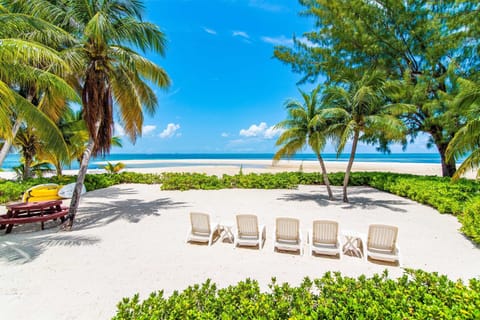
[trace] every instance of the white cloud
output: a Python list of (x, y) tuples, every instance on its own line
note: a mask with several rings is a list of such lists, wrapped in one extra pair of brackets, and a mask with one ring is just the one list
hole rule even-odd
[(282, 131), (278, 129), (274, 128), (274, 126), (270, 126), (269, 128), (265, 122), (261, 122), (261, 123), (257, 125), (255, 124), (251, 125), (248, 129), (241, 129), (239, 134), (241, 135), (239, 136), (250, 137), (257, 137), (267, 139), (271, 139), (279, 135)]
[(115, 123), (114, 126), (114, 134), (117, 136), (125, 136), (125, 132), (122, 126), (118, 125), (120, 124)]
[(275, 45), (280, 45), (289, 46), (293, 45), (293, 39), (285, 37), (284, 35), (280, 35), (282, 36), (275, 37), (271, 37), (265, 36), (261, 37), (261, 39), (263, 42)]
[(264, 122), (261, 122), (258, 126), (254, 124), (252, 125), (247, 129), (241, 129), (239, 134), (242, 136), (249, 137), (256, 137), (260, 135), (266, 130), (267, 126), (268, 125)]
[(146, 125), (142, 127), (142, 133), (146, 135), (152, 132), (156, 129), (156, 126), (154, 125)]
[[(180, 130), (180, 126), (179, 124), (169, 123), (165, 129), (159, 134), (159, 137), (164, 138), (169, 138), (175, 135), (175, 133), (179, 128)], [(177, 135), (178, 136), (179, 136), (178, 132)]]
[(237, 36), (247, 39), (251, 38), (250, 37), (246, 32), (242, 31), (233, 31), (232, 34), (233, 37)]
[(220, 136), (225, 137), (229, 137), (229, 134), (225, 132), (224, 132), (220, 134), (222, 135)]
[(205, 27), (203, 27), (203, 30), (207, 33), (214, 35), (217, 35), (217, 32), (215, 30)]

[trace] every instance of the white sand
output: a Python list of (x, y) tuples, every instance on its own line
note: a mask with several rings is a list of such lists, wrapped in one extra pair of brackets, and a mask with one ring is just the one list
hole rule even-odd
[[(210, 278), (223, 287), (249, 277), (258, 280), (265, 290), (273, 275), (281, 282), (299, 283), (304, 276), (319, 277), (326, 271), (340, 271), (347, 276), (370, 275), (388, 269), (390, 276), (402, 275), (402, 268), (378, 264), (348, 256), (337, 259), (308, 256), (307, 251), (303, 256), (273, 252), (272, 236), (275, 217), (288, 216), (301, 218), (303, 238), (313, 219), (332, 219), (338, 221), (341, 229), (366, 233), (369, 223), (388, 223), (399, 227), (399, 242), (403, 267), (416, 268), (447, 274), (451, 279), (480, 277), (480, 250), (459, 232), (460, 225), (454, 216), (440, 214), (433, 209), (399, 197), (365, 187), (350, 188), (350, 204), (327, 201), (324, 186), (302, 186), (297, 190), (266, 190), (160, 191), (159, 185), (135, 185), (129, 184), (88, 192), (82, 199), (74, 230), (70, 232), (59, 231), (57, 225), (51, 221), (43, 232), (37, 224), (15, 227), (12, 233), (7, 235), (0, 231), (0, 309), (2, 319), (107, 319), (114, 315), (117, 302), (138, 292), (143, 299), (152, 291), (164, 289), (167, 294)], [(233, 221), (236, 213), (254, 213), (267, 227), (267, 240), (262, 251), (243, 248), (233, 249), (232, 244), (217, 240), (211, 247), (184, 243), (189, 222), (187, 214), (191, 211), (202, 211), (210, 213), (213, 219), (222, 222)], [(223, 166), (202, 168), (206, 173), (213, 174), (228, 170)], [(341, 199), (341, 188), (334, 188), (337, 199)], [(232, 166), (230, 170), (238, 171), (238, 167)], [(378, 170), (378, 165), (371, 168)], [(185, 169), (198, 170), (191, 167)]]

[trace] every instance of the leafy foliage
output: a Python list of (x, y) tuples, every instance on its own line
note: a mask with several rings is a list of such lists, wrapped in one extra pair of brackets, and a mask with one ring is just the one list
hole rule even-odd
[(339, 273), (326, 272), (322, 278), (313, 280), (306, 278), (297, 288), (287, 284), (278, 284), (273, 278), (268, 292), (261, 292), (258, 281), (247, 279), (235, 285), (220, 289), (209, 280), (200, 285), (193, 285), (181, 292), (176, 291), (167, 299), (162, 291), (153, 293), (145, 300), (140, 302), (138, 294), (131, 298), (124, 298), (117, 306), (117, 312), (113, 320), (142, 319), (375, 319), (472, 319), (480, 317), (480, 281), (472, 278), (467, 285), (459, 281), (454, 282), (443, 276), (418, 270), (406, 270), (403, 276), (397, 279), (389, 279), (387, 272), (368, 278), (364, 276), (353, 278), (343, 276)]
[(440, 1), (424, 0), (404, 1), (324, 0), (298, 0), (305, 10), (300, 14), (314, 21), (314, 27), (300, 37), (293, 37), (294, 46), (276, 46), (273, 56), (291, 67), (293, 71), (302, 75), (302, 81), (314, 82), (325, 79), (326, 84), (347, 84), (356, 81), (371, 69), (384, 71), (388, 79), (400, 82), (404, 85), (395, 101), (415, 105), (417, 110), (401, 117), (409, 129), (412, 139), (422, 132), (430, 137), (427, 147), (435, 145), (441, 156), (443, 176), (452, 176), (455, 171), (455, 161), (445, 159), (445, 151), (449, 142), (463, 123), (462, 113), (450, 102), (458, 93), (455, 78), (459, 76), (471, 80), (478, 79), (479, 61), (476, 57), (480, 49), (479, 42), (470, 40), (477, 38), (480, 31), (478, 19), (472, 18), (478, 16), (480, 5), (478, 1), (460, 1), (452, 0)]
[(106, 166), (104, 166), (104, 169), (110, 174), (116, 174), (126, 167), (125, 163), (119, 162), (115, 164), (108, 162)]
[[(128, 183), (157, 184), (161, 183), (162, 177), (156, 174), (144, 174), (132, 172), (122, 172), (118, 174), (95, 174), (86, 176), (85, 186), (88, 191), (91, 191), (112, 186), (117, 184)], [(0, 180), (0, 203), (4, 203), (12, 201), (16, 201), (20, 199), (25, 191), (31, 187), (36, 185), (48, 183), (56, 183), (60, 185), (63, 185), (76, 182), (77, 176), (56, 176), (48, 178), (37, 178), (20, 181)]]
[[(419, 203), (431, 206), (441, 213), (449, 213), (457, 216), (462, 224), (462, 232), (476, 243), (480, 243), (480, 183), (476, 181), (463, 179), (453, 182), (449, 177), (423, 176), (378, 172), (352, 172), (349, 182), (349, 186), (368, 186), (414, 200)], [(287, 172), (272, 174), (251, 174), (224, 175), (220, 177), (196, 173), (180, 173), (144, 174), (132, 172), (122, 172), (118, 174), (101, 174), (87, 175), (85, 181), (86, 190), (90, 191), (123, 183), (161, 184), (161, 190), (189, 190), (194, 189), (213, 190), (229, 188), (260, 189), (292, 189), (300, 185), (323, 185), (322, 173)], [(35, 185), (46, 183), (68, 184), (76, 181), (76, 176), (61, 176), (63, 177), (39, 178), (16, 182), (5, 180), (0, 180), (0, 203), (18, 200), (27, 189)], [(344, 173), (339, 172), (329, 174), (329, 179), (332, 185), (342, 185), (344, 178)]]

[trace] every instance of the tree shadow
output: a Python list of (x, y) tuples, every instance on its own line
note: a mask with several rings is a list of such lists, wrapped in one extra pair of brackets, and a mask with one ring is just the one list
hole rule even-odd
[(174, 202), (169, 197), (152, 201), (147, 201), (140, 199), (128, 199), (106, 203), (98, 202), (97, 203), (91, 202), (86, 205), (81, 206), (75, 220), (74, 228), (88, 229), (107, 225), (118, 220), (125, 220), (131, 223), (137, 223), (143, 218), (149, 216), (160, 216), (160, 209), (165, 210), (182, 207), (187, 207), (184, 202)]
[(356, 187), (348, 190), (349, 199), (349, 203), (342, 203), (343, 194), (341, 188), (331, 188), (334, 196), (334, 200), (329, 200), (327, 194), (316, 191), (311, 191), (307, 193), (302, 193), (286, 194), (281, 197), (277, 198), (277, 200), (304, 202), (311, 201), (316, 203), (322, 207), (326, 207), (330, 205), (341, 205), (341, 208), (346, 209), (360, 208), (366, 210), (371, 210), (379, 208), (383, 208), (397, 212), (407, 212), (407, 210), (399, 207), (399, 206), (412, 204), (400, 197), (398, 200), (393, 200), (377, 199), (376, 195), (381, 192), (371, 187)]
[(398, 206), (404, 205), (408, 205), (411, 203), (404, 200), (394, 200), (376, 199), (373, 197), (369, 197), (355, 196), (353, 197), (349, 197), (349, 203), (343, 203), (342, 209), (350, 209), (359, 208), (363, 210), (373, 210), (378, 208), (382, 208), (390, 210), (396, 212), (405, 212), (409, 211)]
[(72, 247), (79, 246), (92, 245), (99, 242), (101, 239), (94, 237), (69, 234), (56, 234), (57, 230), (39, 234), (24, 234), (20, 237), (13, 237), (5, 236), (0, 243), (0, 260), (3, 260), (9, 263), (19, 264), (23, 264), (31, 262), (41, 255), (48, 247), (65, 246)]
[(331, 201), (329, 200), (328, 199), (328, 195), (315, 192), (315, 193), (311, 192), (313, 193), (304, 193), (286, 194), (281, 197), (277, 198), (277, 200), (289, 201), (304, 202), (315, 202), (320, 206), (325, 207), (329, 205)]
[(108, 188), (99, 189), (91, 191), (84, 195), (83, 197), (87, 198), (94, 197), (99, 197), (107, 199), (117, 199), (121, 196), (138, 194), (138, 190), (131, 188), (125, 189), (127, 188), (110, 187), (106, 187)]

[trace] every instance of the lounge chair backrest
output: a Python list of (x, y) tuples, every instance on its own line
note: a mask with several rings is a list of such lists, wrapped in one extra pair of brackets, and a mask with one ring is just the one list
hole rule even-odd
[(248, 237), (252, 237), (258, 238), (259, 234), (258, 225), (258, 220), (256, 215), (253, 215), (244, 214), (240, 215), (237, 215), (236, 217), (238, 232), (238, 236), (241, 238)]
[(300, 238), (299, 231), (300, 227), (300, 223), (298, 219), (290, 218), (276, 218), (276, 240), (294, 241), (298, 241)]
[(380, 250), (393, 251), (395, 250), (398, 231), (398, 228), (394, 226), (374, 224), (369, 226), (368, 238), (367, 243), (367, 248), (372, 248)]
[(210, 217), (209, 215), (205, 213), (191, 212), (190, 215), (191, 224), (192, 228), (192, 233), (195, 234), (209, 235), (211, 231), (210, 222)]
[(335, 245), (337, 243), (338, 235), (338, 222), (334, 221), (324, 220), (318, 220), (314, 221), (313, 220), (312, 241), (314, 243), (331, 244)]

